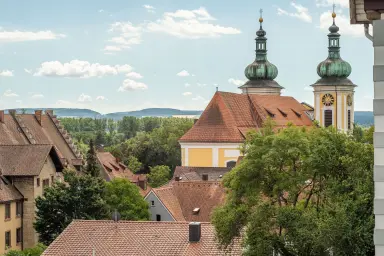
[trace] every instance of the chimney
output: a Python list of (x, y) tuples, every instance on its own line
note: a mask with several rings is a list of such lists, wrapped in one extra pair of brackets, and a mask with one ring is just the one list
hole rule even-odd
[(192, 222), (190, 223), (189, 224), (189, 242), (199, 242), (201, 237), (201, 223), (199, 222)]
[(38, 122), (40, 125), (41, 127), (42, 125), (42, 110), (35, 110), (35, 117)]
[(204, 181), (208, 181), (208, 174), (202, 174), (202, 180)]
[(9, 111), (8, 109), (9, 114), (14, 117), (16, 114), (16, 110), (14, 109), (10, 109)]
[(0, 123), (4, 123), (5, 122), (4, 117), (4, 110), (0, 110)]
[(175, 176), (174, 180), (176, 181), (180, 181), (180, 177), (179, 176)]
[(51, 109), (46, 109), (45, 112), (48, 116), (48, 114), (51, 116), (53, 116), (53, 110)]

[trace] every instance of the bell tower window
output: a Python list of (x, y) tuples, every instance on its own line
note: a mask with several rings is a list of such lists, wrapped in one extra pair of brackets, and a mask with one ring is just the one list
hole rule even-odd
[(351, 128), (351, 110), (348, 110), (348, 130), (352, 129)]
[(332, 110), (325, 110), (324, 113), (324, 126), (327, 127), (331, 126), (333, 123), (332, 117), (333, 113)]

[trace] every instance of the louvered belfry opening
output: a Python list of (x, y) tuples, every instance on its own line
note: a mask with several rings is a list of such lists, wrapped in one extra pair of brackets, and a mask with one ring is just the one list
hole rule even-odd
[(333, 124), (332, 121), (332, 110), (325, 110), (324, 113), (324, 126), (327, 127), (331, 126)]

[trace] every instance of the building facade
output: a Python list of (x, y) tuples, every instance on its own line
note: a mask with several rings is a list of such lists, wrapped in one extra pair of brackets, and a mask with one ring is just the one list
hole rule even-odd
[(299, 102), (291, 97), (281, 96), (281, 90), (285, 89), (275, 81), (278, 74), (278, 68), (267, 59), (267, 43), (266, 32), (263, 28), (263, 18), (259, 17), (260, 27), (256, 34), (256, 56), (254, 62), (246, 67), (245, 76), (249, 79), (245, 84), (239, 87), (242, 91), (241, 94), (222, 92), (216, 92), (211, 101), (193, 127), (179, 140), (181, 147), (182, 165), (188, 167), (233, 167), (241, 153), (241, 147), (246, 138), (248, 132), (252, 130), (259, 130), (268, 118), (276, 124), (278, 129), (282, 129), (290, 123), (296, 126), (312, 126), (315, 119), (323, 127), (334, 126), (339, 130), (346, 132), (353, 129), (354, 117), (354, 89), (356, 85), (348, 78), (352, 70), (351, 65), (340, 57), (340, 39), (339, 28), (335, 22), (336, 15), (333, 11), (333, 23), (329, 29), (330, 33), (328, 34), (329, 42), (328, 58), (317, 66), (317, 72), (321, 79), (312, 85), (314, 89), (314, 106)]

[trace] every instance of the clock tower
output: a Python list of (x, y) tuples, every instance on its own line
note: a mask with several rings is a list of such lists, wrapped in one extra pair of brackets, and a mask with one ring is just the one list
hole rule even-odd
[(311, 85), (314, 88), (315, 118), (321, 125), (326, 127), (331, 126), (337, 127), (338, 130), (347, 131), (353, 129), (354, 117), (354, 88), (357, 86), (348, 78), (352, 70), (351, 65), (340, 57), (340, 39), (339, 28), (335, 23), (336, 14), (335, 12), (332, 13), (333, 23), (329, 29), (330, 33), (328, 35), (329, 43), (328, 52), (329, 50), (328, 58), (317, 66), (317, 74), (321, 77), (315, 84)]

